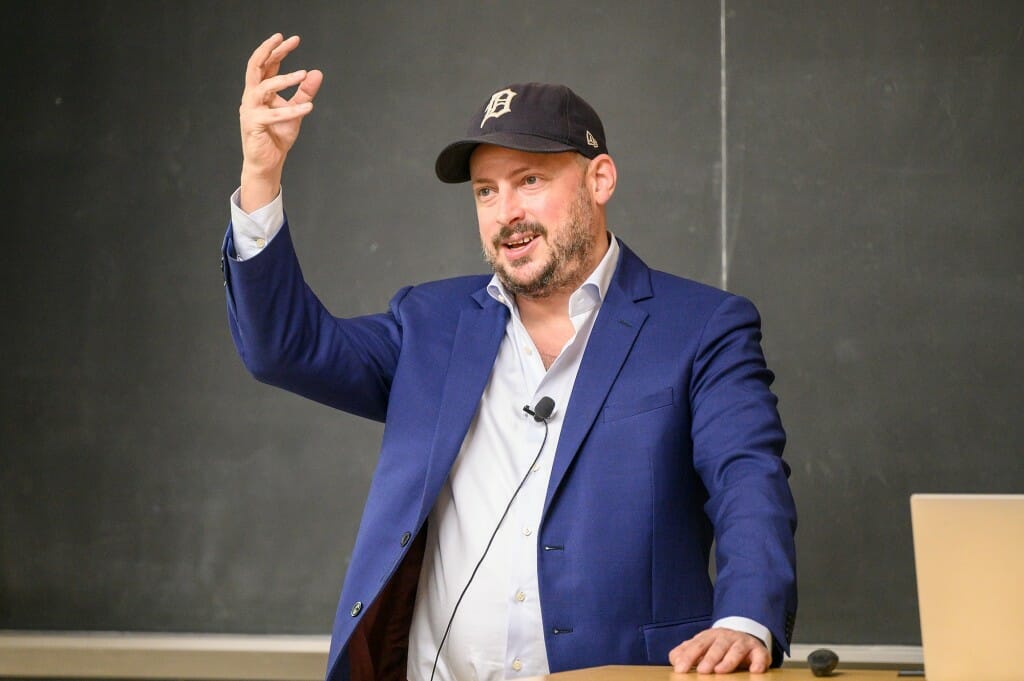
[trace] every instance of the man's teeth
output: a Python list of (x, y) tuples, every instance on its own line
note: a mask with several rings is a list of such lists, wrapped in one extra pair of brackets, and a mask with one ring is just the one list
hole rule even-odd
[(517, 241), (513, 241), (506, 243), (507, 247), (513, 248), (522, 246), (528, 244), (536, 237), (530, 236)]

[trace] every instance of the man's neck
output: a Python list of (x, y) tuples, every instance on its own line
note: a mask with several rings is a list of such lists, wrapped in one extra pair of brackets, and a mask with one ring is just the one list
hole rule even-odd
[(520, 318), (541, 357), (545, 369), (549, 368), (565, 345), (576, 331), (570, 319), (568, 307), (572, 291), (567, 291), (540, 298), (530, 298), (518, 295), (516, 302)]
[(516, 304), (520, 318), (528, 329), (533, 324), (546, 325), (563, 320), (569, 321), (569, 301), (575, 289), (571, 290), (561, 291), (542, 297), (530, 297), (523, 295), (516, 296)]

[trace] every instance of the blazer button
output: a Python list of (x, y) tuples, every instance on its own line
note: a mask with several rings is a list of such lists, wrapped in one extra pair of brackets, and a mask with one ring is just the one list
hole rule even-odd
[(356, 601), (353, 605), (350, 611), (350, 616), (354, 617), (358, 616), (362, 609), (363, 605), (361, 601)]
[(403, 533), (401, 537), (400, 544), (403, 548), (407, 545), (411, 537), (411, 533), (407, 531)]

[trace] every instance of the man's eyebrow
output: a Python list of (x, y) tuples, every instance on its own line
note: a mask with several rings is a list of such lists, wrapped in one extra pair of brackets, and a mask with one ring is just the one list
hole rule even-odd
[[(507, 174), (511, 177), (531, 172), (536, 173), (542, 170), (533, 164), (527, 164), (522, 166), (517, 167)], [(491, 183), (496, 182), (489, 178), (483, 177), (478, 178), (472, 178), (471, 182), (474, 184), (481, 183)]]

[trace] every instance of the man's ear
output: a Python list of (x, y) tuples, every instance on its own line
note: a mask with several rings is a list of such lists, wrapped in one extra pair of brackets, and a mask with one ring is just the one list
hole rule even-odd
[(613, 159), (607, 154), (601, 154), (591, 160), (587, 170), (586, 182), (596, 203), (601, 206), (605, 205), (610, 199), (614, 192), (617, 180), (617, 172)]

